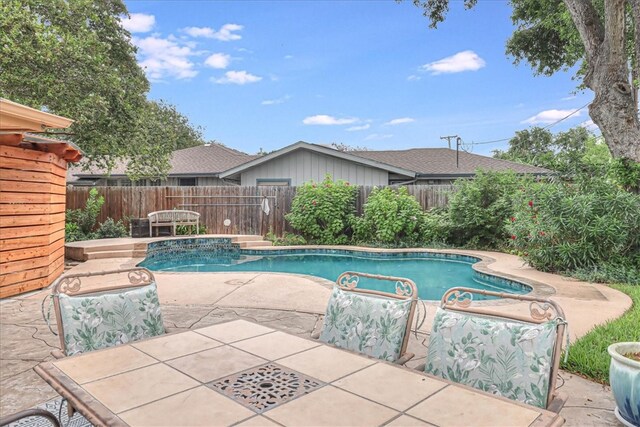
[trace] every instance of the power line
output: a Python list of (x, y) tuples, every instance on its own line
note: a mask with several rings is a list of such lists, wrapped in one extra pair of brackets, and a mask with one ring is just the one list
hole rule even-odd
[[(590, 105), (591, 102), (589, 102), (582, 106), (563, 117), (548, 125), (542, 128), (543, 130), (547, 130), (574, 115), (583, 109)], [(471, 142), (470, 145), (478, 145), (491, 144), (495, 143), (508, 141), (514, 137), (508, 137), (506, 138), (486, 141), (476, 142)]]

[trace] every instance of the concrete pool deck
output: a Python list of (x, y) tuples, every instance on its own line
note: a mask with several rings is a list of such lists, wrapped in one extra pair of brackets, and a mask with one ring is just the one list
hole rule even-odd
[[(155, 272), (165, 321), (168, 327), (179, 330), (205, 326), (236, 318), (244, 318), (303, 336), (309, 336), (324, 312), (332, 284), (324, 279), (308, 276), (279, 273), (173, 273)], [(0, 416), (36, 405), (56, 396), (55, 392), (32, 371), (33, 366), (50, 358), (49, 351), (59, 347), (58, 338), (50, 333), (40, 313), (40, 303), (50, 290), (44, 290), (0, 301)], [(525, 266), (519, 258), (508, 254), (476, 251), (444, 251), (484, 258), (485, 271), (512, 278), (517, 278), (526, 283), (541, 284), (544, 292), (563, 307), (569, 322), (572, 341), (583, 335), (595, 326), (622, 315), (631, 305), (631, 301), (626, 295), (603, 285), (588, 283), (537, 271)], [(567, 421), (567, 425), (617, 425), (611, 409), (615, 406), (608, 388), (562, 372), (565, 389), (571, 397), (561, 414)], [(70, 268), (69, 273), (134, 267), (142, 258), (123, 257), (90, 260)], [(417, 355), (408, 366), (414, 366), (424, 361), (431, 319), (435, 311), (435, 303), (428, 303), (427, 308), (427, 321), (411, 338), (409, 350)], [(500, 310), (509, 311), (527, 309), (519, 304), (499, 305)], [(140, 239), (122, 239), (136, 242)]]

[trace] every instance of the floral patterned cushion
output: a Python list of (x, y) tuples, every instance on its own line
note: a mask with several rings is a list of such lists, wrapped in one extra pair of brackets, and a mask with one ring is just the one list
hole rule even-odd
[(335, 286), (331, 295), (324, 319), (324, 323), (319, 339), (324, 342), (343, 348), (359, 352), (377, 358), (393, 362), (399, 358), (403, 340), (407, 326), (411, 305), (411, 300), (402, 300), (366, 295), (354, 292), (344, 291)]
[(537, 325), (445, 310), (439, 308), (435, 316), (427, 355), (426, 372), (449, 380), (542, 408), (546, 407), (552, 363), (552, 357), (556, 339), (556, 322), (552, 321)]
[(61, 317), (63, 326), (66, 351), (68, 356), (118, 345), (163, 334), (165, 332), (155, 283), (123, 292), (101, 294), (86, 296), (69, 296), (65, 294), (59, 294)]

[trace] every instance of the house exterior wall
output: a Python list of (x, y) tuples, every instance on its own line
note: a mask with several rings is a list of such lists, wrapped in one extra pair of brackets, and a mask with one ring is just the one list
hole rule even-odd
[(387, 185), (389, 180), (388, 172), (380, 169), (354, 163), (350, 161), (314, 152), (309, 150), (300, 149), (273, 159), (241, 173), (241, 186), (256, 186), (263, 180), (290, 179), (290, 186), (297, 186), (309, 181), (322, 181), (328, 173), (336, 180), (343, 179), (355, 185)]

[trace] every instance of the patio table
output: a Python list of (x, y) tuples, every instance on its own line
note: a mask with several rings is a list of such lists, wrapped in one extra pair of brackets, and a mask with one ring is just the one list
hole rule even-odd
[(558, 414), (498, 397), (433, 377), (420, 372), (370, 358), (243, 320), (236, 320), (199, 329), (172, 334), (40, 364), (34, 370), (94, 425), (141, 426), (232, 425), (245, 426), (297, 425), (330, 426), (428, 426), (559, 426), (565, 422)]

